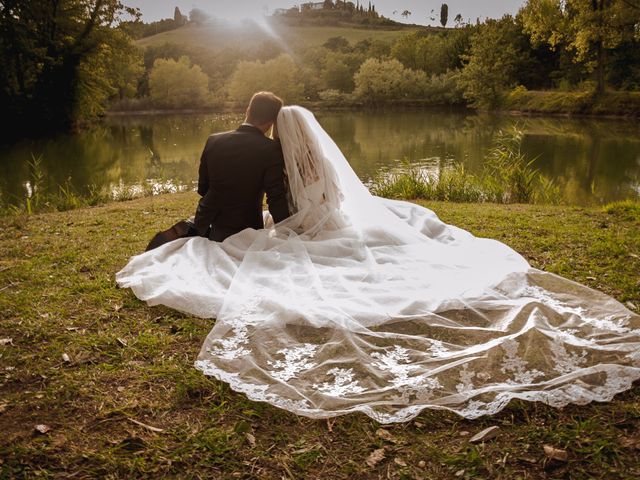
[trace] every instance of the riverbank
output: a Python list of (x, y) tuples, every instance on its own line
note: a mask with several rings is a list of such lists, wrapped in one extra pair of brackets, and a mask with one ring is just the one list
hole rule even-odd
[[(371, 105), (359, 100), (353, 100), (342, 98), (331, 100), (301, 101), (296, 103), (314, 112), (319, 111), (345, 111), (400, 110), (419, 110), (424, 109), (443, 110), (474, 111), (465, 105), (446, 105), (427, 100), (411, 100), (403, 99)], [(205, 114), (244, 114), (246, 110), (246, 105), (233, 102), (221, 102), (214, 105), (202, 108), (186, 108), (174, 109), (153, 107), (150, 103), (135, 104), (125, 107), (105, 111), (105, 116), (151, 115)]]
[(510, 113), (525, 114), (584, 116), (607, 117), (640, 117), (640, 92), (609, 91), (601, 96), (596, 96), (591, 92), (530, 91), (520, 88), (516, 88), (504, 97), (501, 109)]
[[(67, 477), (81, 478), (198, 477), (225, 478), (546, 478), (550, 476), (580, 478), (619, 478), (640, 476), (640, 387), (619, 395), (610, 403), (554, 409), (540, 404), (514, 402), (498, 415), (469, 422), (449, 413), (428, 411), (410, 423), (383, 427), (363, 415), (349, 415), (330, 422), (309, 420), (261, 403), (255, 403), (195, 370), (192, 364), (212, 323), (161, 307), (147, 307), (127, 290), (115, 289), (114, 274), (131, 256), (142, 251), (152, 234), (191, 213), (198, 195), (189, 192), (156, 196), (71, 211), (0, 218), (0, 417), (0, 478)], [(434, 210), (444, 221), (508, 244), (524, 255), (533, 266), (554, 272), (608, 293), (631, 306), (640, 306), (640, 206), (627, 201), (604, 208), (419, 202)], [(493, 425), (500, 427), (497, 437), (483, 444), (470, 444), (469, 436)], [(568, 451), (568, 462), (552, 460), (543, 451), (544, 444)], [(365, 462), (376, 449), (385, 457), (371, 466)]]
[[(530, 114), (538, 115), (613, 118), (636, 117), (640, 116), (640, 92), (609, 91), (599, 97), (594, 96), (593, 92), (531, 91), (521, 88), (517, 88), (504, 95), (500, 104), (492, 109), (482, 111), (506, 113), (515, 115)], [(401, 99), (379, 102), (374, 105), (361, 100), (352, 99), (349, 94), (340, 94), (336, 98), (324, 100), (297, 102), (302, 106), (313, 111), (336, 111), (415, 110), (446, 110), (476, 112), (477, 110), (467, 104), (444, 104), (433, 100)], [(243, 114), (247, 106), (234, 102), (219, 102), (203, 108), (166, 109), (153, 107), (149, 101), (125, 103), (120, 107), (105, 112), (108, 116), (180, 114), (227, 113)]]

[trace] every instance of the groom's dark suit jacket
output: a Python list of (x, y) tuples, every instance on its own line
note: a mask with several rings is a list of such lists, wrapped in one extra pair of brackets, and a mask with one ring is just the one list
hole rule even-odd
[(206, 236), (212, 240), (220, 241), (246, 228), (264, 229), (262, 210), (263, 197), (266, 192), (269, 210), (276, 224), (289, 216), (284, 179), (284, 161), (280, 142), (269, 139), (258, 128), (243, 124), (237, 130), (211, 135), (208, 139), (201, 157), (199, 171), (198, 192), (201, 196), (195, 215), (195, 226), (200, 236)]

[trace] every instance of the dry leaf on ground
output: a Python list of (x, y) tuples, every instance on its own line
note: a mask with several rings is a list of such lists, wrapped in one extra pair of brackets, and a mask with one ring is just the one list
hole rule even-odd
[(41, 434), (45, 434), (49, 432), (51, 429), (51, 427), (45, 424), (39, 424), (34, 427), (37, 432)]
[(551, 459), (560, 461), (565, 462), (568, 460), (568, 454), (566, 450), (561, 449), (554, 447), (550, 445), (544, 445), (543, 448), (546, 455)]
[(374, 467), (381, 461), (385, 458), (385, 450), (384, 448), (380, 448), (373, 451), (367, 458), (365, 462), (368, 466), (372, 468)]
[(496, 426), (492, 426), (483, 430), (472, 437), (469, 441), (471, 443), (478, 443), (486, 441), (495, 438), (499, 433), (499, 428), (501, 427)]

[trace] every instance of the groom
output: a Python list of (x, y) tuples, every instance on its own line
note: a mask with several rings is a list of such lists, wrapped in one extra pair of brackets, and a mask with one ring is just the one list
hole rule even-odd
[(208, 139), (200, 160), (198, 187), (197, 191), (202, 196), (197, 207), (194, 223), (197, 234), (215, 241), (220, 241), (247, 228), (264, 229), (262, 209), (263, 199), (266, 192), (269, 210), (276, 224), (289, 216), (284, 177), (284, 158), (279, 140), (273, 140), (265, 136), (274, 124), (284, 101), (270, 92), (258, 92), (253, 95), (247, 109), (244, 123), (237, 130), (211, 135)]
[(276, 224), (289, 216), (284, 175), (284, 161), (280, 141), (271, 139), (264, 135), (272, 128), (283, 104), (282, 100), (271, 92), (258, 92), (253, 95), (247, 109), (244, 123), (236, 130), (212, 135), (208, 138), (200, 160), (198, 186), (197, 192), (202, 196), (198, 204), (194, 220), (180, 221), (167, 230), (156, 234), (147, 247), (147, 251), (180, 237), (201, 236), (220, 242), (226, 238), (247, 228), (264, 229), (262, 209), (263, 199), (266, 192), (269, 210)]

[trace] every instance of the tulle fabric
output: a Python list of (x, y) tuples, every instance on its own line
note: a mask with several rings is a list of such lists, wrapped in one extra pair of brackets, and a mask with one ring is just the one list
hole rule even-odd
[(203, 238), (180, 239), (133, 258), (117, 275), (117, 283), (151, 305), (162, 304), (203, 318), (217, 318), (195, 363), (198, 369), (227, 383), (253, 400), (264, 401), (304, 416), (323, 418), (359, 411), (383, 423), (407, 421), (426, 408), (448, 410), (468, 418), (499, 412), (513, 398), (543, 402), (553, 406), (609, 400), (640, 377), (640, 317), (612, 298), (562, 277), (531, 268), (521, 255), (496, 240), (473, 237), (469, 232), (442, 222), (432, 211), (411, 203), (372, 197), (338, 148), (307, 109), (285, 106), (278, 119), (294, 215), (275, 226), (258, 231), (247, 229), (219, 244)]

